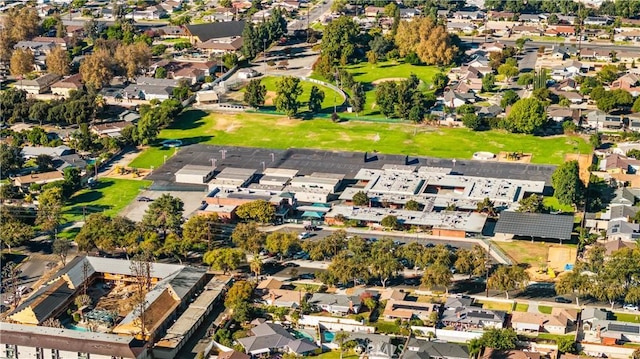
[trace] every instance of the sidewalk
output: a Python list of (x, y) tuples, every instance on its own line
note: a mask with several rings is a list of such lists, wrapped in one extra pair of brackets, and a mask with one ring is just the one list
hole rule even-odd
[[(413, 233), (398, 231), (387, 231), (356, 228), (339, 228), (327, 226), (323, 226), (322, 230), (332, 231), (343, 230), (350, 234), (368, 236), (366, 235), (371, 235), (379, 237), (400, 237), (405, 239), (428, 240), (434, 240), (454, 242), (462, 242), (478, 244), (479, 245), (486, 250), (489, 251), (489, 245), (486, 240), (475, 238), (466, 238), (439, 236), (435, 236), (424, 233)], [(290, 223), (275, 226), (261, 227), (260, 230), (267, 232), (295, 230), (299, 230), (303, 231), (305, 226), (302, 224), (297, 224)], [(498, 264), (512, 264), (504, 259), (505, 255), (500, 255), (499, 250), (493, 245), (490, 250), (490, 254)]]

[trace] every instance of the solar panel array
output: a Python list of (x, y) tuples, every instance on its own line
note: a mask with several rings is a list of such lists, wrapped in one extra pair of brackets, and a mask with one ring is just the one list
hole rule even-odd
[(570, 239), (574, 224), (572, 215), (555, 215), (549, 214), (502, 211), (495, 228), (495, 233), (505, 233), (520, 236), (542, 238), (549, 238), (566, 240)]
[(608, 330), (613, 331), (627, 333), (640, 334), (640, 326), (636, 326), (630, 325), (620, 324), (610, 323), (608, 326)]

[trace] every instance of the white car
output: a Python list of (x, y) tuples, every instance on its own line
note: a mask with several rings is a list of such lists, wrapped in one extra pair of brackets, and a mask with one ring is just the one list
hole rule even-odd
[(633, 311), (637, 311), (639, 310), (638, 305), (634, 304), (625, 304), (623, 307), (624, 310)]
[(310, 237), (310, 233), (308, 232), (303, 232), (298, 235), (298, 239), (302, 240), (305, 239), (306, 239)]

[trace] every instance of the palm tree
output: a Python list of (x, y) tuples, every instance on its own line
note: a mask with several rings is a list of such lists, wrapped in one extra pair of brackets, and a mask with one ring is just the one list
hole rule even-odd
[(496, 215), (496, 211), (494, 202), (490, 200), (491, 199), (487, 197), (477, 204), (477, 211), (481, 213), (485, 213), (489, 215), (487, 216), (493, 217)]
[(339, 345), (340, 355), (340, 359), (343, 359), (344, 345), (347, 341), (349, 337), (349, 333), (346, 332), (342, 330), (338, 332), (337, 332), (334, 337), (334, 341), (338, 343)]
[(263, 267), (263, 264), (261, 258), (257, 254), (253, 256), (253, 258), (250, 263), (250, 270), (255, 274), (256, 278), (260, 275)]

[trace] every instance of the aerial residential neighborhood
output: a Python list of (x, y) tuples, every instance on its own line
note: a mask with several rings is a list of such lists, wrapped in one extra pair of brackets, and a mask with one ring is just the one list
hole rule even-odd
[(138, 2), (92, 0), (4, 1), (0, 6), (0, 358), (66, 358), (375, 359), (640, 359), (640, 0), (477, 0), (455, 1), (417, 0), (158, 0)]

